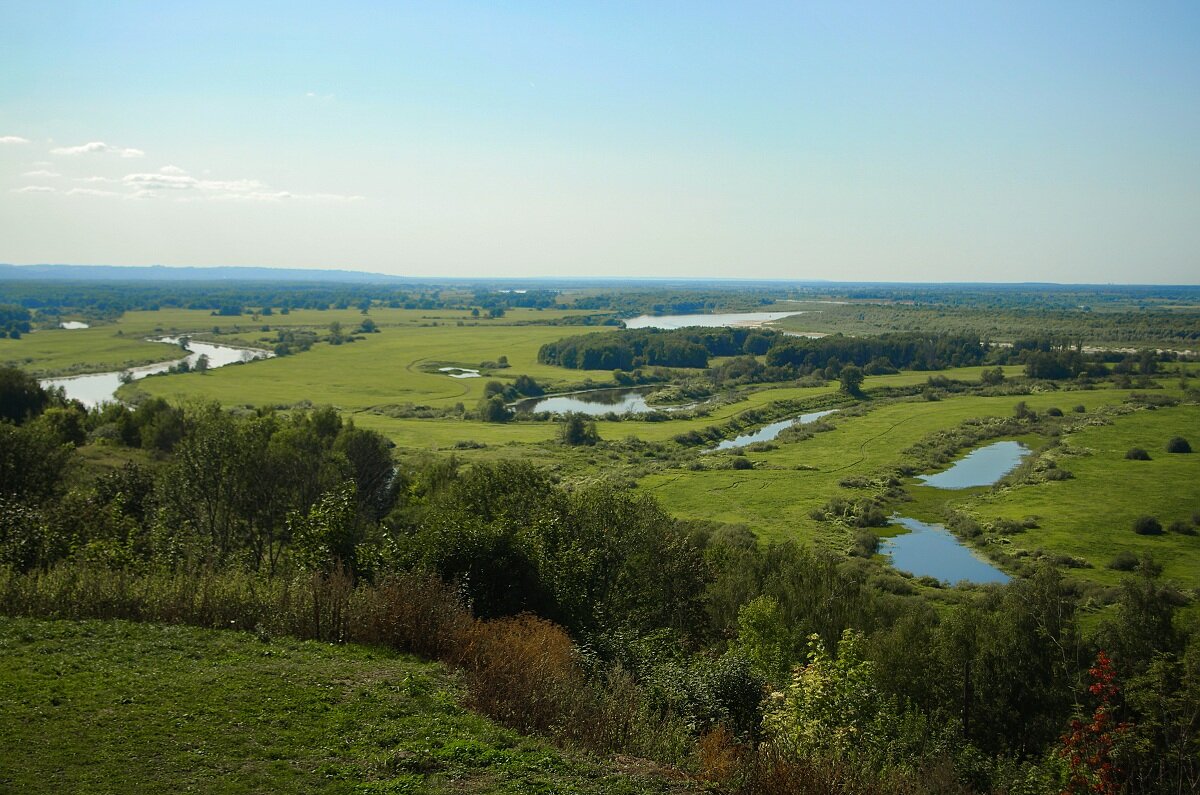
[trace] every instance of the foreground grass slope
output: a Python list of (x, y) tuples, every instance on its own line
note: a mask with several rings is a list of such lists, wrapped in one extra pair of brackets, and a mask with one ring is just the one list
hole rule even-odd
[(457, 703), (458, 692), (441, 667), (383, 649), (253, 637), (242, 633), (108, 621), (42, 621), (0, 617), (0, 791), (38, 792), (379, 793), (458, 792), (539, 793), (631, 793), (671, 791), (664, 780), (618, 773), (565, 755), (463, 710)]

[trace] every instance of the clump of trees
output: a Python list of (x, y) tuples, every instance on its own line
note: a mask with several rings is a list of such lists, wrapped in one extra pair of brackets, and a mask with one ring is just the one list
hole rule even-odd
[(1134, 460), (1145, 461), (1152, 460), (1145, 448), (1135, 447), (1126, 452), (1125, 457), (1128, 460)]

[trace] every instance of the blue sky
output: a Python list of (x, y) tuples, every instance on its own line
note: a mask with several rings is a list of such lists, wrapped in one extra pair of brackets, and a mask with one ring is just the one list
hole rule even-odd
[(1129, 3), (341, 3), (314, 10), (297, 3), (31, 3), (0, 0), (0, 261), (353, 268), (411, 275), (628, 276), (1198, 283), (1200, 269), (1200, 3)]

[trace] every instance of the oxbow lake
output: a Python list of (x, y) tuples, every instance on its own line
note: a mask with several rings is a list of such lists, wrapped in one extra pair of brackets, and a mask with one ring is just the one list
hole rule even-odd
[(80, 321), (62, 321), (59, 325), (62, 329), (73, 330), (86, 329), (91, 327), (88, 323)]
[(953, 584), (963, 581), (979, 584), (1008, 582), (1011, 577), (978, 556), (941, 525), (927, 523), (907, 517), (893, 516), (890, 520), (906, 528), (911, 532), (881, 540), (881, 551), (889, 557), (894, 567), (917, 576), (931, 576), (941, 581)]
[(713, 452), (741, 447), (760, 442), (772, 441), (785, 429), (793, 425), (806, 424), (836, 412), (838, 409), (830, 409), (802, 414), (798, 417), (769, 424), (752, 433), (744, 434), (722, 442), (705, 452)]
[[(125, 370), (59, 378), (45, 379), (40, 382), (43, 387), (63, 387), (68, 399), (75, 399), (89, 407), (116, 400), (115, 392), (122, 384), (121, 379), (122, 373), (128, 373), (131, 380), (139, 380), (148, 376), (166, 372), (173, 366), (184, 360), (192, 367), (202, 354), (207, 357), (209, 370), (232, 364), (273, 357), (272, 351), (242, 348), (226, 345), (190, 340), (188, 346), (189, 354), (179, 359)], [(150, 341), (179, 345), (179, 337), (159, 337)]]
[(928, 486), (944, 489), (961, 489), (994, 484), (1018, 466), (1026, 455), (1030, 453), (1029, 448), (1019, 442), (1013, 441), (999, 441), (973, 451), (946, 470), (935, 474), (918, 476)]
[(632, 414), (647, 413), (657, 409), (648, 404), (642, 390), (628, 388), (624, 389), (600, 389), (561, 395), (524, 399), (515, 403), (514, 407), (518, 413), (533, 413), (548, 412), (560, 414), (577, 413), (595, 416), (600, 416), (611, 413), (618, 414)]
[(691, 327), (755, 326), (768, 322), (803, 313), (799, 311), (784, 312), (719, 313), (713, 314), (662, 315), (660, 316), (644, 315), (624, 320), (626, 327), (630, 329), (652, 328), (663, 329), (677, 329)]

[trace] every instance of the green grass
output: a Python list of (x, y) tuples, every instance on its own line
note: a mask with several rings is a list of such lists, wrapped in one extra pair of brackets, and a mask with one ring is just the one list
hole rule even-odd
[(835, 495), (850, 497), (856, 492), (838, 487), (840, 479), (867, 474), (901, 462), (903, 451), (930, 433), (953, 426), (972, 417), (1011, 416), (1015, 404), (1023, 399), (1034, 411), (1081, 402), (1092, 408), (1123, 401), (1129, 393), (1118, 390), (1098, 390), (1087, 392), (995, 397), (958, 396), (931, 403), (920, 399), (885, 404), (862, 416), (825, 418), (837, 427), (805, 441), (780, 445), (776, 450), (746, 455), (757, 467), (751, 470), (668, 471), (645, 478), (640, 485), (660, 499), (668, 510), (686, 518), (708, 518), (731, 523), (745, 523), (766, 539), (793, 538), (839, 545), (849, 541), (845, 534), (830, 535), (829, 527), (811, 518), (809, 513)]
[[(1200, 450), (1200, 406), (1187, 405), (1139, 412), (1115, 418), (1112, 425), (1085, 428), (1065, 437), (1071, 448), (1087, 451), (1090, 455), (1058, 457), (1059, 465), (1073, 473), (1074, 479), (987, 493), (963, 506), (981, 519), (1038, 517), (1039, 527), (1012, 537), (1014, 549), (1042, 549), (1087, 560), (1095, 568), (1079, 571), (1079, 577), (1114, 585), (1123, 575), (1106, 567), (1119, 550), (1128, 550), (1139, 555), (1150, 552), (1164, 567), (1164, 575), (1194, 587), (1200, 584), (1200, 537), (1167, 532), (1159, 536), (1139, 536), (1132, 531), (1133, 520), (1143, 514), (1155, 515), (1165, 528), (1175, 520), (1191, 520), (1193, 513), (1200, 512), (1200, 454), (1167, 454), (1164, 449), (1167, 438), (1182, 434)], [(1123, 455), (1134, 446), (1144, 447), (1151, 454), (1152, 461), (1127, 461)]]
[[(488, 331), (532, 323), (547, 323), (557, 319), (591, 313), (573, 310), (553, 310), (513, 309), (503, 318), (492, 320), (472, 318), (469, 312), (456, 310), (414, 310), (375, 308), (365, 317), (358, 309), (332, 310), (296, 310), (287, 315), (218, 317), (205, 310), (170, 309), (129, 312), (114, 321), (95, 323), (91, 328), (76, 330), (48, 329), (26, 334), (20, 340), (0, 339), (0, 364), (20, 367), (40, 376), (106, 371), (179, 357), (173, 347), (145, 341), (146, 337), (186, 333), (232, 344), (272, 347), (276, 329), (312, 328), (324, 333), (334, 321), (341, 323), (345, 333), (354, 330), (368, 316), (382, 329), (456, 328), (459, 321), (475, 331), (477, 343)], [(588, 330), (589, 327), (558, 326), (553, 339)], [(214, 326), (221, 331), (214, 335)]]
[(666, 780), (615, 772), (598, 763), (571, 756), (504, 729), (459, 707), (457, 689), (439, 666), (380, 649), (275, 639), (265, 642), (243, 633), (109, 621), (71, 622), (0, 618), (0, 791), (30, 793), (125, 793), (196, 791), (210, 793), (413, 793), (434, 792), (545, 793), (630, 793), (671, 791)]

